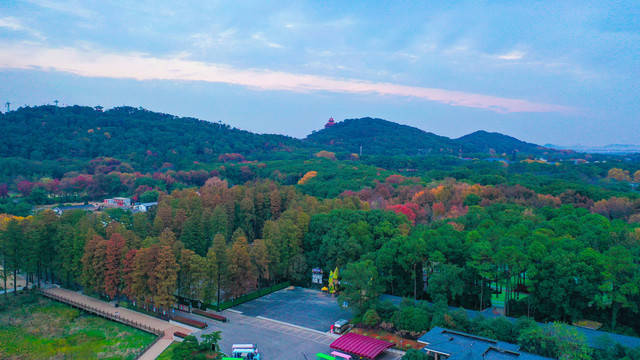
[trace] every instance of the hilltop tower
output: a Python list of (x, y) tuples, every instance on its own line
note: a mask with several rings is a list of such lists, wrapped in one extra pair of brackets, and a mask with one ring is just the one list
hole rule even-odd
[(327, 129), (335, 125), (334, 119), (332, 118), (330, 118), (328, 122), (325, 125), (325, 129)]

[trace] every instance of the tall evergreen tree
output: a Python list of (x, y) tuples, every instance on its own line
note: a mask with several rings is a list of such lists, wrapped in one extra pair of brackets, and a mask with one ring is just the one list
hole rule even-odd
[(257, 277), (254, 271), (248, 249), (248, 245), (246, 237), (240, 235), (228, 251), (228, 264), (227, 268), (228, 276), (228, 286), (229, 294), (232, 298), (236, 298), (242, 295), (254, 291), (257, 285)]

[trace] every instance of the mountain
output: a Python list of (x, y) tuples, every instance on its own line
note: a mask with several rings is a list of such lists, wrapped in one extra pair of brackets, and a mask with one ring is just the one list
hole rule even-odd
[(546, 143), (545, 147), (561, 150), (571, 150), (577, 152), (584, 153), (597, 154), (620, 155), (635, 154), (640, 153), (640, 145), (622, 144), (611, 144), (603, 146), (595, 146), (579, 145), (567, 146), (547, 144)]
[(486, 153), (492, 149), (497, 153), (503, 153), (510, 154), (515, 150), (521, 153), (532, 154), (536, 154), (541, 153), (548, 149), (532, 143), (527, 143), (513, 137), (497, 133), (480, 130), (456, 139), (457, 142), (465, 144), (473, 149), (473, 152)]
[(339, 122), (328, 128), (313, 133), (307, 136), (305, 142), (316, 144), (327, 147), (336, 151), (343, 150), (353, 153), (359, 153), (362, 145), (362, 153), (370, 155), (414, 155), (432, 153), (447, 153), (458, 155), (461, 146), (467, 151), (467, 145), (459, 143), (447, 137), (437, 135), (409, 126), (403, 125), (377, 118), (368, 118), (350, 119)]
[(167, 114), (153, 112), (141, 108), (119, 107), (102, 112), (91, 107), (73, 106), (68, 107), (40, 106), (23, 108), (0, 115), (0, 157), (16, 157), (34, 161), (53, 160), (57, 161), (93, 159), (97, 157), (114, 157), (145, 168), (162, 166), (167, 163), (187, 166), (195, 161), (202, 162), (216, 161), (221, 154), (235, 153), (254, 159), (268, 157), (277, 152), (301, 146), (301, 140), (281, 135), (263, 135), (237, 129), (224, 124), (209, 122), (192, 118), (182, 118)]
[[(540, 147), (504, 135), (479, 131), (454, 140), (413, 127), (375, 118), (348, 119), (311, 134), (302, 140), (282, 135), (258, 134), (234, 128), (224, 124), (154, 112), (144, 109), (123, 106), (104, 111), (82, 106), (58, 107), (49, 105), (23, 108), (0, 115), (0, 159), (4, 159), (0, 164), (0, 176), (17, 173), (9, 168), (55, 164), (60, 171), (75, 171), (71, 164), (87, 164), (97, 158), (115, 158), (131, 166), (122, 166), (122, 172), (145, 171), (168, 167), (176, 170), (191, 169), (195, 164), (231, 160), (306, 159), (311, 153), (321, 149), (338, 152), (361, 153), (368, 155), (412, 155), (432, 154), (487, 153), (491, 147), (498, 153), (509, 153), (514, 149), (527, 153), (539, 153)], [(26, 168), (19, 173), (28, 174), (34, 172)]]

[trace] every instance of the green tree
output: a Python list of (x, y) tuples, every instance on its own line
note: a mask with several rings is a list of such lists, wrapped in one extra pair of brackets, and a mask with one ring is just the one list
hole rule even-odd
[(200, 297), (207, 303), (213, 303), (216, 298), (218, 287), (219, 263), (217, 255), (213, 247), (209, 249), (209, 250), (205, 259), (205, 273), (204, 278), (205, 278), (203, 286), (200, 287), (201, 293)]
[(401, 360), (427, 360), (431, 359), (431, 357), (425, 353), (419, 350), (414, 349), (410, 349), (402, 356)]
[(634, 313), (638, 311), (637, 304), (632, 300), (634, 295), (638, 295), (640, 288), (640, 275), (639, 266), (634, 261), (631, 252), (625, 246), (615, 246), (605, 252), (604, 268), (602, 272), (605, 282), (599, 287), (603, 294), (597, 298), (599, 306), (611, 306), (611, 328), (616, 329), (618, 313), (621, 308), (630, 308)]
[(421, 266), (420, 266), (426, 257), (427, 253), (426, 243), (421, 237), (413, 235), (412, 236), (406, 237), (399, 250), (398, 258), (404, 270), (410, 274), (413, 281), (413, 292), (414, 300), (417, 300), (418, 281), (422, 282), (422, 276), (418, 275), (422, 272)]
[(455, 300), (455, 298), (463, 294), (465, 284), (461, 277), (463, 269), (455, 265), (443, 264), (445, 265), (440, 266), (438, 271), (430, 278), (428, 288), (429, 293), (434, 300), (441, 296), (447, 299), (448, 302)]
[(376, 310), (372, 308), (368, 310), (367, 311), (363, 317), (363, 323), (369, 326), (375, 326), (379, 323), (380, 323), (381, 319)]
[(338, 301), (341, 306), (346, 301), (349, 307), (353, 307), (357, 314), (361, 314), (365, 311), (370, 308), (384, 289), (379, 280), (378, 270), (371, 259), (348, 264), (341, 274), (342, 276), (341, 284), (344, 288), (338, 297)]
[(204, 334), (200, 337), (202, 337), (202, 341), (200, 342), (200, 346), (199, 346), (201, 350), (212, 351), (219, 351), (219, 346), (218, 344), (221, 339), (221, 331), (215, 331), (209, 334)]
[(269, 256), (267, 247), (264, 240), (260, 239), (257, 239), (251, 244), (250, 251), (251, 262), (254, 266), (258, 279), (265, 280), (270, 280)]
[(492, 260), (493, 250), (489, 241), (481, 241), (473, 244), (471, 248), (471, 261), (468, 262), (468, 265), (477, 271), (481, 278), (480, 297), (480, 304), (479, 309), (481, 310), (485, 308), (484, 301), (485, 279), (491, 279), (493, 274), (493, 258)]
[(199, 348), (198, 341), (196, 337), (189, 334), (174, 350), (172, 357), (173, 360), (189, 360), (193, 358), (193, 353), (197, 352)]

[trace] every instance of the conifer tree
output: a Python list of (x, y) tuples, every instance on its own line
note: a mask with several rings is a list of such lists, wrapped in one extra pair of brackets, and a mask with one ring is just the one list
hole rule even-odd
[(156, 290), (153, 294), (154, 303), (157, 309), (164, 308), (169, 308), (174, 304), (175, 299), (173, 294), (176, 288), (177, 280), (177, 274), (178, 266), (173, 255), (171, 248), (167, 246), (159, 246), (157, 253), (154, 277), (156, 278)]
[(106, 255), (105, 282), (104, 287), (107, 295), (112, 298), (119, 296), (123, 286), (123, 272), (124, 258), (126, 253), (125, 242), (124, 238), (119, 233), (113, 233), (106, 245)]
[(216, 299), (218, 284), (218, 268), (219, 264), (217, 255), (213, 246), (209, 250), (205, 259), (205, 270), (204, 283), (201, 288), (201, 292), (200, 296), (205, 302), (212, 303)]
[(228, 264), (227, 268), (228, 276), (228, 286), (229, 294), (232, 298), (236, 298), (244, 294), (252, 292), (257, 287), (257, 278), (255, 274), (249, 253), (247, 239), (243, 236), (239, 236), (228, 251)]

